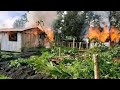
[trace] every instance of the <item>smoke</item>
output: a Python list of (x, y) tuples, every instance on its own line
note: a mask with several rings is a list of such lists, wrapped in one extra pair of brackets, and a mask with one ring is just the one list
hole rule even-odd
[(37, 21), (43, 21), (43, 25), (44, 23), (43, 27), (46, 28), (52, 28), (53, 30), (53, 23), (54, 21), (57, 17), (57, 11), (30, 11), (27, 13), (27, 17), (28, 21), (25, 26), (26, 27), (28, 27), (35, 26)]
[(110, 23), (109, 19), (110, 15), (110, 11), (92, 11), (93, 14), (96, 15), (100, 16), (100, 25), (103, 29), (104, 25), (104, 22), (107, 26), (109, 30), (110, 28)]
[(0, 23), (0, 28), (13, 28), (13, 23), (16, 22), (14, 21), (20, 17), (17, 16), (13, 18), (9, 18), (4, 21), (2, 21), (1, 25)]
[(20, 15), (22, 15), (26, 12), (24, 11), (0, 11), (0, 28), (13, 28), (13, 24), (15, 21), (16, 20), (22, 16)]
[[(95, 17), (93, 16), (96, 15), (100, 16), (100, 27), (103, 28), (104, 26), (104, 22), (107, 26), (108, 30), (110, 30), (110, 23), (109, 19), (110, 15), (110, 11), (89, 11), (88, 17), (91, 18)], [(85, 22), (82, 28), (82, 34), (85, 35), (87, 34), (90, 26), (93, 27), (94, 25), (94, 23), (93, 22), (89, 23)], [(96, 16), (96, 18), (97, 18), (97, 17)], [(85, 39), (85, 36), (84, 37)]]

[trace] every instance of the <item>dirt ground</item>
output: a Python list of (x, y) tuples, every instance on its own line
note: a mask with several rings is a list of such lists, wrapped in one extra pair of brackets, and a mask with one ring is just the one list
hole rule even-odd
[(6, 62), (0, 62), (0, 74), (7, 76), (13, 79), (48, 79), (50, 78), (45, 76), (45, 75), (41, 74), (37, 74), (36, 75), (35, 70), (33, 70), (33, 68), (26, 64), (27, 65), (22, 65), (17, 68), (15, 67), (9, 67), (8, 65), (9, 61), (4, 61)]
[[(17, 56), (17, 57), (14, 57), (14, 54), (12, 57), (6, 58), (0, 58), (0, 74), (7, 76), (13, 79), (52, 79), (48, 77), (45, 77), (47, 76), (43, 74), (39, 74), (35, 73), (35, 69), (34, 71), (33, 68), (26, 64), (20, 65), (20, 66), (16, 68), (17, 67), (9, 67), (9, 64), (11, 60), (14, 60), (18, 58), (19, 57), (26, 58), (28, 58), (32, 55), (38, 54), (37, 53), (29, 52), (30, 53), (25, 53), (18, 55)], [(42, 53), (38, 53), (40, 55)]]

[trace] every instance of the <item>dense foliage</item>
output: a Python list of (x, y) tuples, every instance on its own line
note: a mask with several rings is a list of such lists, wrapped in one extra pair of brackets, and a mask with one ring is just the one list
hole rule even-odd
[(42, 56), (32, 56), (28, 59), (19, 59), (15, 61), (13, 61), (10, 63), (14, 66), (16, 66), (20, 64), (16, 63), (16, 64), (14, 63), (13, 65), (13, 62), (20, 62), (20, 63), (23, 62), (28, 64), (33, 67), (36, 71), (36, 73), (43, 73), (52, 78), (61, 79), (93, 79), (94, 77), (94, 70), (93, 57), (92, 57), (95, 52), (98, 53), (99, 57), (100, 71), (100, 78), (106, 79), (108, 78), (113, 79), (119, 79), (120, 77), (120, 72), (119, 74), (120, 68), (120, 63), (116, 62), (114, 59), (118, 57), (120, 57), (120, 48), (119, 46), (113, 47), (100, 46), (98, 47), (93, 48), (88, 51), (84, 53), (80, 53), (78, 54), (79, 51), (76, 49), (75, 49), (66, 48), (66, 50), (63, 46), (61, 52), (61, 57), (59, 57), (59, 58), (63, 58), (62, 59), (59, 64), (57, 64), (53, 62), (50, 61), (50, 58), (58, 58), (58, 57), (58, 53), (59, 47), (57, 47), (54, 49), (39, 49), (43, 51), (42, 54)]
[(60, 31), (61, 31), (61, 32), (63, 36), (63, 38), (66, 38), (64, 36), (68, 36), (77, 37), (75, 38), (79, 39), (79, 36), (82, 32), (82, 27), (86, 19), (87, 22), (86, 16), (86, 12), (84, 11), (67, 11), (67, 12), (65, 15), (63, 12), (59, 14), (58, 13), (58, 18), (55, 23), (54, 26), (55, 31), (58, 31), (56, 32)]

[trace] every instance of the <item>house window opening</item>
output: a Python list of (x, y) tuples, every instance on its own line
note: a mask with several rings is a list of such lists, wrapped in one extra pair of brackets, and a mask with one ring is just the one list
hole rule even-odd
[(9, 32), (9, 41), (17, 41), (17, 32)]

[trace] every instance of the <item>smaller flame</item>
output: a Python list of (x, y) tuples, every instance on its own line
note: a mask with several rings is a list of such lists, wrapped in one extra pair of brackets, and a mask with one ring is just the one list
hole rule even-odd
[(113, 42), (117, 42), (115, 43), (119, 42), (120, 38), (120, 31), (117, 29), (119, 28), (117, 28), (113, 26), (112, 26), (110, 30), (111, 41)]
[(54, 35), (52, 30), (51, 29), (48, 33), (47, 31), (47, 35), (51, 43), (54, 39)]
[(105, 42), (109, 37), (109, 33), (108, 29), (106, 25), (104, 25), (103, 30), (100, 34), (99, 39), (101, 42)]

